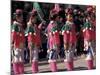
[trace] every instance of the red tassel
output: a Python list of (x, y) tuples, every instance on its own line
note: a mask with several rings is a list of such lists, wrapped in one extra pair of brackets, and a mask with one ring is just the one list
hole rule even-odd
[(85, 41), (86, 40), (92, 40), (93, 36), (93, 32), (92, 31), (88, 29), (89, 30), (87, 30), (83, 33)]
[(64, 43), (65, 43), (69, 42), (70, 36), (70, 34), (65, 32), (64, 33), (63, 39)]
[(28, 34), (28, 42), (32, 42), (33, 38), (33, 34)]
[(14, 41), (17, 37), (17, 32), (13, 31), (15, 32), (10, 33), (12, 34), (12, 40)]
[(97, 32), (93, 31), (91, 33), (92, 36), (92, 40), (95, 40), (96, 38), (96, 33)]
[(12, 39), (14, 42), (15, 47), (18, 48), (20, 43), (19, 32), (12, 32)]
[(55, 44), (60, 45), (60, 41), (59, 32), (58, 31), (54, 33), (54, 38)]
[(28, 48), (32, 47), (30, 46), (30, 42), (34, 43), (35, 42), (34, 39), (34, 35), (32, 34), (28, 34)]
[(36, 45), (39, 46), (40, 46), (41, 42), (41, 39), (39, 35), (35, 35), (34, 37), (35, 41), (34, 39)]
[(75, 43), (76, 41), (76, 35), (75, 31), (74, 31), (70, 33), (70, 43)]
[(20, 42), (24, 42), (25, 40), (25, 38), (24, 33), (20, 33), (19, 35), (21, 36), (19, 38)]

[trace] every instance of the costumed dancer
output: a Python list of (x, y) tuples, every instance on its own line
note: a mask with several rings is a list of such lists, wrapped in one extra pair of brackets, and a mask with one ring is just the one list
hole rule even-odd
[(12, 43), (14, 47), (13, 56), (12, 63), (13, 61), (13, 67), (14, 73), (15, 75), (18, 74), (23, 74), (24, 72), (24, 44), (25, 40), (23, 27), (21, 26), (23, 26), (22, 21), (23, 23), (23, 14), (21, 9), (17, 9), (15, 13), (15, 18), (17, 19), (13, 22), (12, 33), (11, 31), (12, 38), (12, 42), (14, 43)]
[(56, 10), (51, 10), (50, 13), (50, 20), (51, 20), (47, 28), (48, 41), (49, 51), (49, 58), (48, 63), (49, 61), (51, 71), (53, 72), (57, 71), (57, 66), (56, 61), (57, 57), (60, 44), (59, 32), (57, 28), (56, 18), (57, 19), (58, 18), (58, 14), (57, 14)]
[(87, 55), (86, 60), (88, 69), (93, 69), (93, 55), (94, 57), (93, 49), (91, 44), (94, 36), (93, 35), (94, 31), (93, 33), (93, 29), (90, 21), (89, 22), (89, 18), (86, 18), (86, 22), (84, 24), (83, 29), (84, 43), (84, 50), (87, 51)]
[(67, 19), (66, 23), (62, 28), (62, 32), (64, 45), (65, 55), (65, 60), (64, 60), (67, 70), (70, 70), (68, 71), (73, 70), (73, 65), (74, 67), (73, 60), (74, 51), (76, 48), (76, 35), (75, 26), (73, 22), (73, 18), (71, 14), (67, 14)]
[(28, 37), (28, 45), (30, 52), (30, 63), (32, 63), (32, 71), (33, 73), (37, 73), (38, 71), (38, 54), (41, 44), (40, 31), (40, 29), (42, 25), (40, 24), (41, 25), (37, 25), (37, 12), (34, 8), (30, 14), (29, 22), (27, 24), (26, 34)]
[(87, 7), (87, 10), (90, 9), (92, 10), (86, 12), (88, 13), (92, 13), (88, 15), (90, 15), (89, 21), (91, 22), (93, 35), (92, 39), (92, 43), (91, 44), (93, 49), (94, 55), (96, 52), (96, 14), (95, 16), (96, 11), (96, 7), (94, 6), (90, 6), (92, 7)]

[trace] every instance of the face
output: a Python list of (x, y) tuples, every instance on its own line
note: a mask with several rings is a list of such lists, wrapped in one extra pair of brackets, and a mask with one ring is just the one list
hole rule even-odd
[(63, 20), (64, 19), (60, 17), (60, 21), (62, 22)]
[(58, 15), (56, 18), (56, 21), (59, 21), (60, 19), (60, 17)]
[(31, 21), (32, 23), (36, 23), (36, 16), (32, 17), (31, 16)]
[(72, 15), (68, 20), (71, 22), (73, 21)]
[(22, 16), (18, 16), (17, 15), (16, 20), (21, 23), (23, 22), (23, 16), (21, 15)]
[(89, 20), (87, 21), (91, 21), (91, 17), (86, 18)]

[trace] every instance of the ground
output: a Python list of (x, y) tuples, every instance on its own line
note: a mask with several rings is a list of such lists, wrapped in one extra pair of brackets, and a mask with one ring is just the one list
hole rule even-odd
[[(74, 70), (72, 71), (86, 70), (87, 70), (86, 61), (85, 60), (85, 56), (83, 55), (81, 56), (75, 57), (74, 60)], [(49, 65), (46, 59), (43, 59), (39, 61), (39, 73), (51, 72), (49, 66)], [(64, 63), (62, 58), (59, 58), (57, 61), (58, 72), (65, 71), (67, 71)], [(25, 64), (25, 74), (29, 74), (32, 73), (31, 66), (31, 64)], [(94, 57), (94, 70), (96, 67), (95, 68), (96, 65), (96, 61)]]

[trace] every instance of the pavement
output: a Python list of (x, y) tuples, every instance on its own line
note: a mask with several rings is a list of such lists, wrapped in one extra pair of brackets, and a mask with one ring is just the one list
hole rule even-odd
[[(74, 57), (74, 67), (73, 71), (87, 70), (87, 67), (85, 59), (85, 55), (81, 55), (83, 56)], [(39, 61), (39, 73), (44, 73), (51, 72), (49, 67), (48, 60), (47, 59), (43, 59)], [(65, 60), (63, 58), (59, 58), (57, 61), (57, 65), (58, 71), (59, 72), (67, 71), (63, 60)], [(25, 67), (25, 71), (24, 69), (25, 74), (32, 74), (32, 71), (31, 64), (26, 64), (24, 65)], [(94, 57), (94, 70), (96, 67), (96, 57)]]

